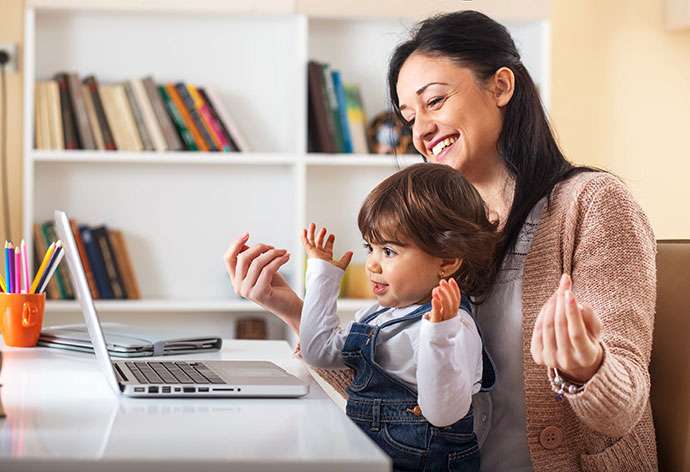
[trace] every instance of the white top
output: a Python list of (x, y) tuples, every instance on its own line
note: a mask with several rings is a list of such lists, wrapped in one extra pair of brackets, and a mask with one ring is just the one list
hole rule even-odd
[[(376, 350), (376, 361), (386, 372), (399, 378), (417, 390), (419, 405), (426, 419), (434, 425), (443, 426), (455, 423), (467, 414), (471, 403), (471, 396), (480, 390), (482, 371), (482, 344), (474, 322), (470, 314), (461, 309), (454, 318), (438, 323), (424, 319), (406, 326), (394, 325), (383, 329), (378, 336)], [(342, 329), (336, 312), (339, 287), (344, 271), (326, 261), (309, 258), (307, 267), (306, 290), (301, 320), (300, 339), (302, 354), (307, 362), (317, 367), (330, 368), (345, 368), (341, 352), (353, 321)], [(370, 324), (378, 326), (392, 319), (403, 317), (420, 306), (414, 305), (403, 308), (393, 308), (376, 317)], [(368, 315), (383, 308), (376, 304), (356, 313), (355, 320), (359, 321)]]
[(482, 332), (484, 342), (496, 365), (497, 381), (495, 388), (489, 393), (480, 393), (474, 397), (475, 417), (475, 429), (481, 444), (481, 472), (511, 471), (526, 472), (533, 470), (527, 442), (522, 363), (522, 304), (524, 260), (530, 249), (546, 200), (542, 199), (532, 210), (524, 223), (513, 250), (506, 256), (491, 292), (486, 301), (475, 309), (476, 318)]
[(116, 471), (226, 472), (231, 470), (254, 471), (390, 471), (390, 461), (331, 400), (309, 375), (306, 364), (292, 356), (292, 351), (286, 341), (252, 341), (224, 340), (222, 352), (149, 359), (170, 360), (270, 360), (309, 384), (310, 390), (306, 397), (293, 399), (271, 398), (254, 399), (244, 398), (185, 399), (155, 398), (141, 399), (119, 397), (110, 389), (93, 355), (47, 348), (2, 348), (3, 365), (0, 377), (2, 401), (8, 417), (0, 419), (0, 471), (52, 471), (61, 470)]

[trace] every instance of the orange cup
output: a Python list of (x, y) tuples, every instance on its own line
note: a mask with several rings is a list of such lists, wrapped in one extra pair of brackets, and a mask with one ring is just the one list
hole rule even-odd
[(37, 294), (16, 294), (0, 293), (0, 313), (2, 316), (2, 334), (5, 346), (22, 347), (31, 347), (37, 344), (40, 334), (43, 322), (45, 306), (45, 293)]

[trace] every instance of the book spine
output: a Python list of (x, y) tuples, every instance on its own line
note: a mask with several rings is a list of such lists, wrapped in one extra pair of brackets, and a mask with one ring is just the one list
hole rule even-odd
[(110, 242), (108, 236), (108, 229), (104, 226), (100, 226), (92, 229), (92, 233), (98, 245), (102, 255), (106, 273), (115, 299), (126, 299), (127, 297), (119, 270), (115, 260)]
[(35, 132), (34, 137), (34, 145), (35, 149), (42, 150), (49, 149), (49, 145), (47, 133), (48, 129), (48, 125), (45, 120), (46, 115), (44, 111), (44, 102), (43, 100), (44, 88), (41, 81), (37, 81), (35, 84), (34, 115)]
[(125, 88), (123, 84), (116, 84), (112, 87), (115, 107), (118, 111), (120, 119), (117, 126), (121, 126), (125, 145), (119, 147), (123, 150), (133, 151), (138, 152), (143, 150), (143, 146), (140, 137), (130, 104), (127, 98)]
[(233, 150), (227, 138), (224, 134), (221, 126), (211, 113), (209, 105), (205, 102), (194, 85), (190, 84), (187, 84), (187, 88), (197, 110), (217, 148), (220, 150), (227, 152)]
[(178, 111), (185, 125), (192, 137), (198, 150), (205, 152), (209, 150), (204, 140), (196, 127), (174, 84), (166, 84), (165, 88), (168, 94)]
[(181, 114), (178, 110), (176, 105), (168, 94), (168, 91), (165, 86), (159, 86), (158, 88), (161, 97), (166, 106), (179, 133), (184, 143), (186, 149), (190, 151), (194, 151), (198, 150), (194, 139), (186, 126)]
[(220, 128), (232, 151), (237, 152), (246, 152), (247, 148), (243, 148), (235, 139), (233, 135), (216, 108), (219, 105), (214, 105), (213, 101), (207, 91), (199, 86), (197, 91), (208, 107), (208, 110), (211, 115)]
[(315, 61), (310, 61), (308, 65), (309, 112), (309, 128), (316, 131), (316, 136), (314, 140), (316, 152), (331, 153), (335, 153), (335, 144), (329, 124), (331, 117), (326, 95), (325, 86), (323, 82), (323, 74), (322, 65)]
[(141, 295), (138, 283), (136, 277), (122, 232), (118, 230), (109, 230), (110, 240), (113, 246), (114, 255), (120, 269), (128, 299), (140, 299)]
[(100, 297), (91, 265), (77, 224), (74, 219), (70, 219), (70, 225), (77, 247), (82, 265), (90, 292), (93, 299), (99, 299)]
[(98, 122), (92, 97), (88, 88), (89, 87), (82, 83), (82, 94), (88, 118), (90, 123), (97, 149), (100, 150), (105, 150), (103, 135)]
[(135, 99), (141, 111), (145, 126), (151, 139), (154, 151), (161, 152), (166, 151), (166, 145), (164, 137), (151, 103), (148, 97), (142, 80), (137, 79), (129, 81)]
[(175, 88), (192, 121), (193, 125), (198, 131), (207, 149), (213, 152), (217, 152), (218, 148), (215, 144), (196, 106), (185, 84), (181, 82), (175, 84)]
[(135, 96), (130, 82), (125, 82), (123, 85), (124, 89), (133, 117), (136, 129), (141, 141), (143, 150), (146, 151), (153, 151), (154, 149), (153, 143), (145, 124), (143, 115)]
[(330, 132), (334, 138), (335, 146), (335, 152), (339, 153), (343, 151), (343, 145), (342, 132), (339, 117), (337, 100), (334, 89), (330, 66), (324, 64), (322, 69), (323, 73), (323, 81), (325, 85), (326, 100), (329, 110), (329, 126)]
[(59, 87), (56, 80), (48, 80), (47, 90), (49, 97), (49, 108), (50, 120), (52, 127), (54, 145), (56, 150), (64, 150), (64, 137), (62, 123)]
[[(74, 299), (74, 293), (70, 282), (65, 271), (65, 266), (58, 266), (55, 271), (53, 276), (56, 281), (60, 299)], [(41, 228), (44, 238), (48, 244), (53, 241), (57, 241), (57, 237), (55, 231), (53, 221), (42, 223)]]
[(167, 110), (162, 98), (154, 82), (152, 77), (145, 77), (142, 81), (145, 90), (151, 104), (166, 143), (167, 150), (174, 151), (180, 151), (185, 148)]
[(228, 133), (236, 147), (241, 152), (250, 152), (251, 150), (250, 146), (246, 138), (235, 121), (225, 108), (219, 94), (212, 87), (206, 87), (205, 93), (201, 88), (199, 90), (203, 97), (209, 105), (215, 112), (219, 118), (220, 123), (224, 124), (224, 128)]
[(343, 147), (343, 153), (352, 153), (353, 149), (351, 136), (347, 116), (347, 108), (344, 88), (341, 75), (339, 71), (333, 70), (331, 74), (337, 101), (338, 118), (342, 135)]
[(354, 152), (358, 154), (365, 154), (369, 152), (368, 143), (366, 132), (366, 119), (361, 100), (358, 87), (354, 85), (344, 85), (346, 102), (348, 122), (352, 138)]
[(91, 230), (88, 226), (80, 226), (79, 228), (89, 260), (91, 266), (95, 277), (96, 282), (101, 299), (113, 299), (114, 297), (106, 271), (105, 266), (98, 243), (95, 239)]
[(60, 94), (60, 103), (61, 109), (63, 134), (65, 149), (70, 150), (75, 150), (80, 148), (80, 145), (77, 134), (74, 113), (72, 109), (72, 103), (69, 90), (66, 73), (59, 73), (54, 76), (55, 80), (57, 81)]
[(85, 78), (83, 83), (87, 86), (92, 99), (99, 125), (103, 138), (104, 146), (106, 150), (117, 150), (117, 148), (110, 125), (105, 112), (101, 95), (99, 91), (99, 86), (95, 76), (89, 76)]
[(82, 149), (89, 150), (96, 150), (96, 145), (88, 118), (82, 93), (81, 81), (76, 73), (67, 73), (69, 91), (75, 118), (76, 127), (79, 137), (79, 141)]

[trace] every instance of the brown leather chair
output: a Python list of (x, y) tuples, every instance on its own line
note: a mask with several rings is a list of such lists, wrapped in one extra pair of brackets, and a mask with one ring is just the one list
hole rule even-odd
[(690, 471), (690, 272), (690, 240), (659, 240), (658, 244), (657, 263), (657, 305), (654, 338), (650, 370), (651, 374), (651, 399), (657, 440), (660, 471), (674, 472)]

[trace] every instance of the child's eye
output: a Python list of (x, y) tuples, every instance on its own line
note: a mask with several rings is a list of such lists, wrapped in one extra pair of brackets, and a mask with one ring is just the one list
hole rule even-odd
[(372, 251), (372, 246), (368, 243), (366, 241), (363, 245), (364, 249), (369, 253), (373, 252)]
[(384, 247), (383, 250), (385, 256), (387, 257), (391, 257), (395, 255), (396, 253), (392, 249), (388, 247)]

